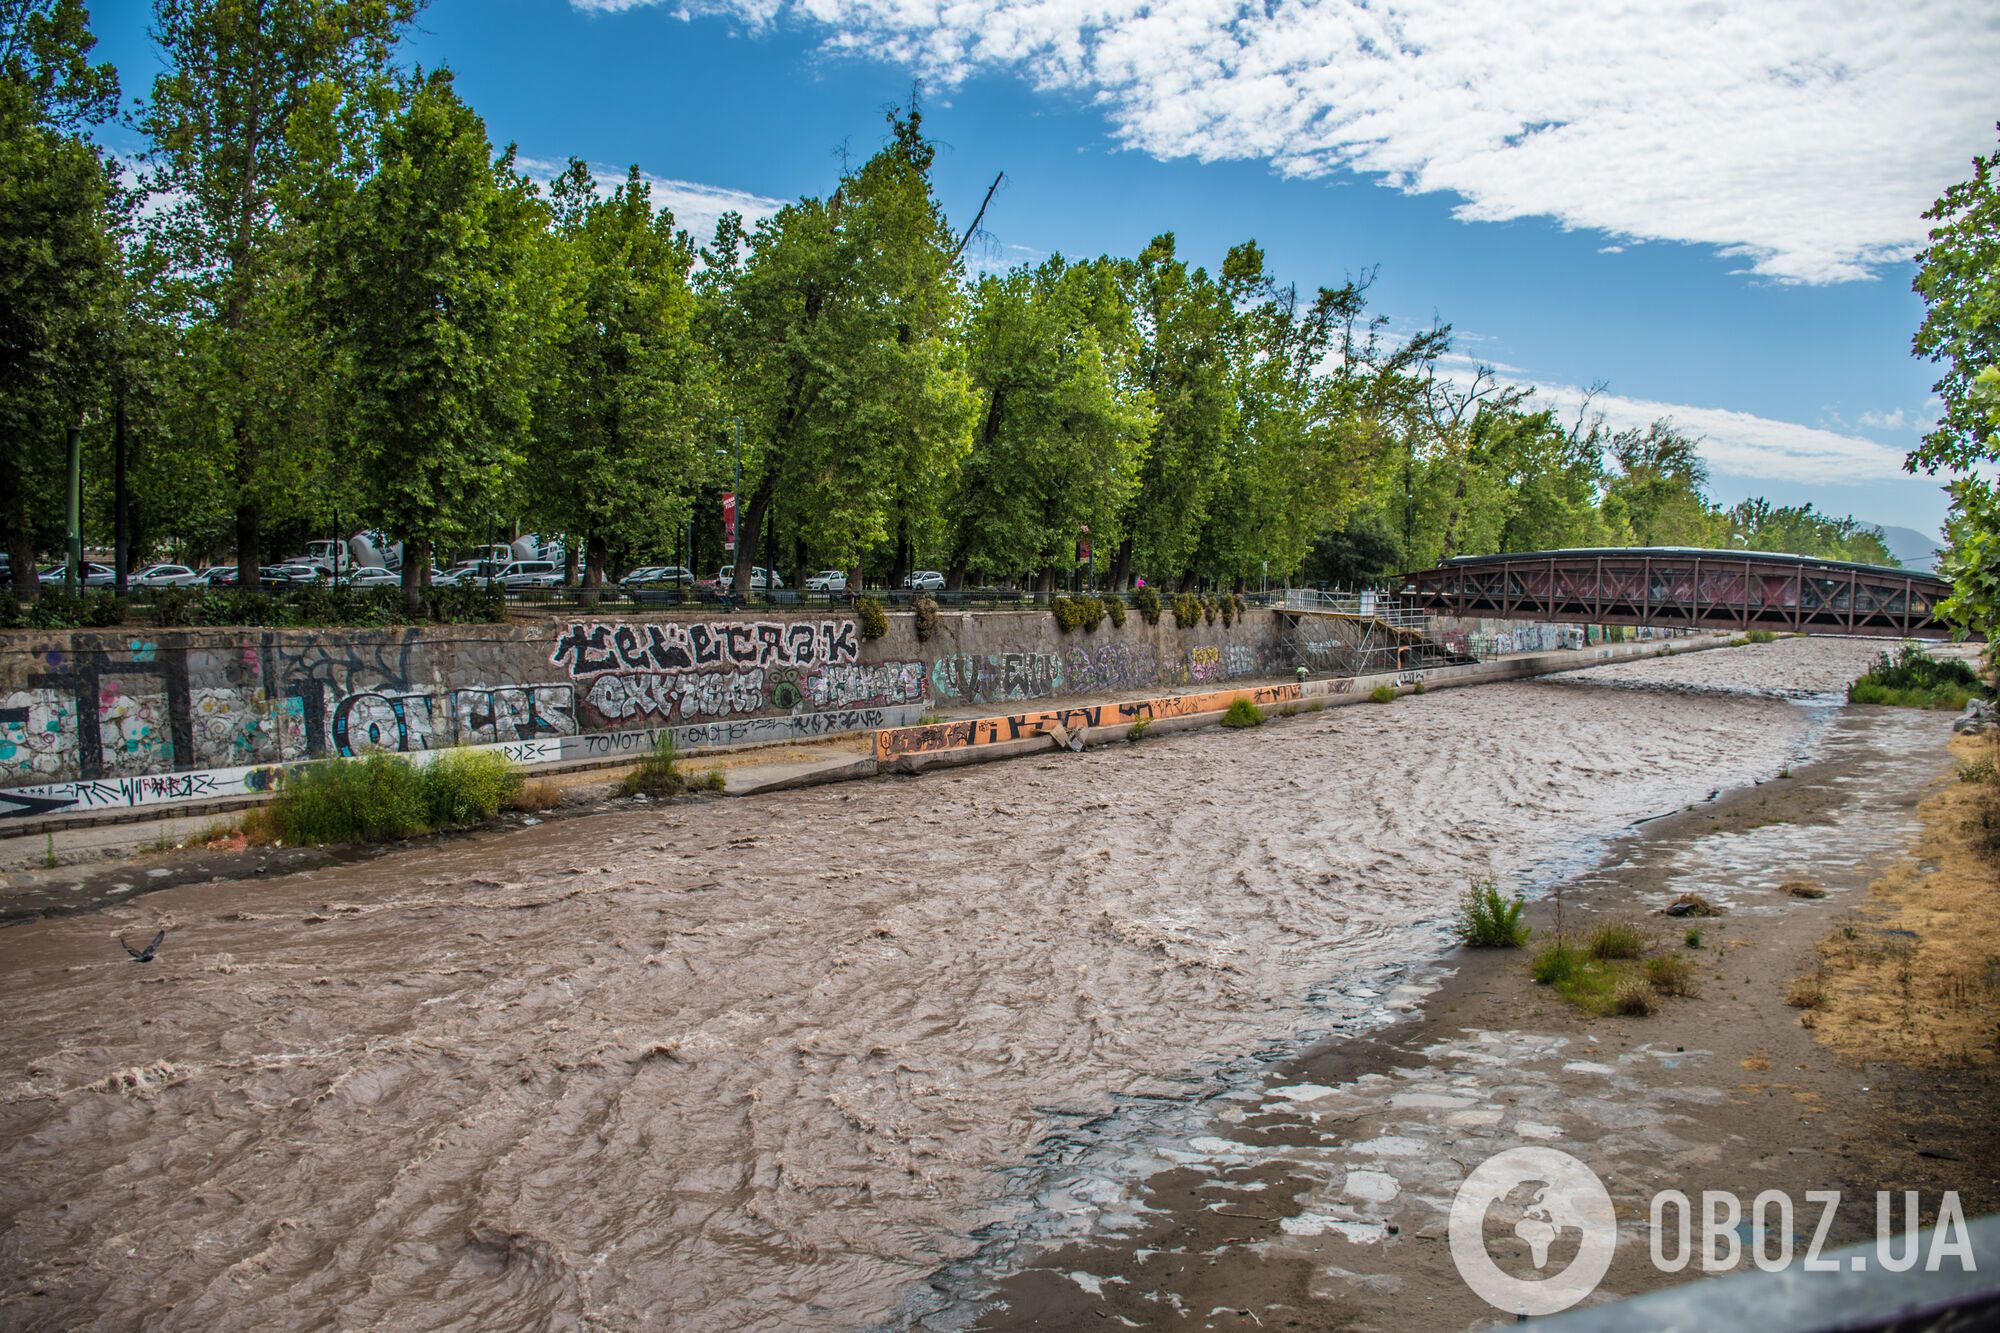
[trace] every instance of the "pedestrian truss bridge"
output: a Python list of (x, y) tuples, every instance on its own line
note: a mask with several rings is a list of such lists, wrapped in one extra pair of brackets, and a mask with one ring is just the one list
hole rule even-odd
[(1397, 609), (1402, 614), (1736, 631), (1765, 630), (1907, 639), (1946, 639), (1953, 629), (1936, 616), (1936, 606), (1953, 591), (1948, 581), (1919, 571), (1760, 552), (1670, 548), (1609, 548), (1546, 551), (1455, 558), (1406, 576)]

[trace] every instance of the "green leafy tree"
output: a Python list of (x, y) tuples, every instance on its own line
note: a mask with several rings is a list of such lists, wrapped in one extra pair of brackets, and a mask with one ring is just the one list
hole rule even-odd
[(1954, 581), (1954, 595), (1940, 608), (1962, 628), (1992, 640), (2000, 637), (2000, 499), (1989, 476), (1975, 475), (1974, 468), (2000, 460), (2000, 187), (2000, 150), (1974, 159), (1971, 178), (1950, 187), (1924, 216), (1934, 223), (1927, 248), (1919, 254), (1914, 288), (1926, 303), (1927, 314), (1913, 341), (1913, 353), (1945, 368), (1935, 388), (1944, 406), (1939, 423), (1907, 460), (1910, 470), (1960, 472), (1949, 484), (1952, 502), (1940, 572)]
[(970, 566), (998, 575), (1037, 577), (1044, 589), (1055, 586), (1057, 566), (1068, 568), (1081, 529), (1088, 526), (1094, 542), (1115, 549), (1121, 538), (1118, 523), (1136, 488), (1153, 417), (1149, 398), (1132, 377), (1138, 337), (1114, 264), (1106, 259), (1072, 264), (1058, 255), (1038, 266), (983, 277), (976, 288), (968, 333), (971, 375), (983, 407), (952, 501), (948, 583), (960, 587)]
[(328, 326), (341, 356), (354, 452), (371, 514), (404, 541), (403, 588), (411, 612), (420, 608), (432, 551), (449, 549), (489, 531), (499, 519), (509, 472), (518, 464), (530, 417), (529, 377), (537, 333), (521, 286), (546, 212), (506, 156), (495, 162), (483, 121), (457, 96), (448, 72), (414, 76), (403, 109), (382, 125), (372, 174), (326, 225)]
[(256, 583), (264, 508), (300, 496), (297, 475), (283, 463), (301, 458), (294, 442), (318, 429), (301, 430), (298, 366), (297, 292), (272, 291), (298, 269), (286, 228), (288, 204), (297, 194), (302, 152), (312, 149), (294, 131), (319, 124), (325, 110), (384, 86), (393, 48), (423, 0), (155, 0), (154, 38), (168, 67), (156, 80), (141, 122), (152, 141), (153, 183), (163, 202), (153, 224), (180, 271), (191, 278), (192, 316), (217, 326), (200, 362), (213, 376), (198, 389), (198, 400), (216, 412), (211, 434), (198, 446), (222, 451), (231, 461), (237, 554), (245, 587)]
[(1816, 512), (1810, 503), (1802, 506), (1776, 506), (1761, 498), (1750, 499), (1731, 507), (1726, 514), (1730, 544), (1742, 548), (1893, 566), (1900, 564), (1886, 546), (1879, 529), (1867, 526), (1851, 516), (1838, 518)]
[(95, 44), (84, 6), (76, 0), (0, 0), (0, 522), (5, 524), (14, 591), (25, 602), (37, 594), (35, 552), (57, 536), (66, 468), (65, 441), (94, 398), (117, 269), (106, 162), (79, 130), (111, 114), (118, 96), (115, 71), (88, 58)]
[(887, 540), (897, 504), (928, 501), (941, 489), (926, 483), (954, 472), (968, 447), (976, 405), (957, 332), (963, 303), (956, 248), (930, 187), (934, 147), (921, 136), (920, 114), (891, 113), (892, 140), (824, 199), (802, 199), (766, 219), (746, 236), (737, 218), (724, 218), (702, 272), (708, 336), (719, 357), (726, 415), (740, 424), (742, 477), (734, 589), (744, 596), (773, 508), (804, 547), (854, 568), (862, 552)]
[[(1225, 475), (1227, 451), (1240, 423), (1232, 366), (1238, 318), (1225, 284), (1178, 257), (1173, 233), (1157, 236), (1124, 270), (1128, 297), (1137, 314), (1143, 339), (1136, 361), (1136, 383), (1149, 394), (1156, 414), (1138, 489), (1117, 527), (1123, 537), (1115, 551), (1111, 576), (1114, 587), (1125, 587), (1137, 570), (1185, 580), (1189, 575), (1212, 501)], [(1225, 271), (1251, 269), (1253, 261), (1238, 248), (1225, 263)]]
[(653, 209), (649, 187), (636, 169), (609, 197), (600, 197), (586, 165), (575, 159), (553, 188), (554, 238), (560, 247), (569, 294), (545, 361), (531, 470), (531, 507), (551, 528), (583, 537), (586, 586), (602, 583), (611, 550), (658, 550), (670, 545), (687, 516), (695, 485), (702, 479), (714, 380), (705, 351), (695, 337), (695, 300), (688, 279), (695, 253), (669, 211)]
[(1723, 540), (1723, 520), (1711, 507), (1704, 491), (1709, 476), (1698, 451), (1699, 441), (1680, 432), (1671, 422), (1663, 419), (1650, 424), (1645, 430), (1629, 429), (1615, 434), (1608, 449), (1620, 471), (1607, 485), (1607, 502), (1614, 504), (1630, 527), (1633, 544), (1641, 546), (1712, 547)]

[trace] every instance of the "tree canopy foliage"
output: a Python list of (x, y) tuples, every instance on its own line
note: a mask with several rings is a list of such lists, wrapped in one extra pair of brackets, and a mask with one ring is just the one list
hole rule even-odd
[[(328, 532), (377, 527), (405, 544), (407, 595), (418, 600), (431, 560), (528, 531), (561, 539), (591, 585), (639, 562), (721, 560), (720, 496), (738, 493), (737, 591), (760, 563), (795, 577), (822, 565), (888, 581), (927, 565), (950, 579), (1053, 588), (1074, 578), (1084, 543), (1100, 582), (1239, 587), (1297, 579), (1361, 581), (1464, 553), (1605, 544), (1739, 545), (1889, 562), (1877, 535), (1854, 521), (1750, 500), (1727, 511), (1710, 502), (1699, 442), (1665, 421), (1618, 430), (1587, 410), (1568, 420), (1487, 372), (1454, 373), (1448, 325), (1397, 335), (1369, 305), (1370, 273), (1309, 289), (1279, 280), (1255, 241), (1196, 257), (1164, 230), (1133, 256), (1054, 256), (1001, 271), (973, 267), (932, 185), (935, 151), (916, 103), (891, 111), (880, 146), (829, 184), (753, 223), (727, 214), (709, 237), (687, 236), (636, 169), (608, 183), (576, 159), (551, 183), (531, 180), (443, 72), (406, 69), (398, 54), (423, 0), (154, 0), (154, 32), (164, 65), (132, 121), (148, 142), (136, 174), (106, 160), (89, 133), (118, 112), (116, 73), (96, 62), (82, 0), (0, 0), (0, 426), (16, 582), (32, 597), (35, 551), (54, 545), (64, 424), (81, 421), (93, 479), (114, 450), (133, 476), (133, 547), (254, 562)], [(1993, 228), (1984, 166), (1977, 183), (1941, 202), (1930, 265), (1940, 310), (1972, 300)], [(1991, 354), (1991, 302), (1981, 324), (1936, 314), (1918, 343), (1952, 365), (1947, 403), (1976, 419), (1981, 390), (1958, 366)], [(104, 534), (110, 488), (92, 482), (86, 522)], [(1962, 461), (1963, 431), (1936, 447), (1939, 466)]]
[(1939, 422), (1907, 460), (1911, 470), (1951, 473), (1952, 507), (1946, 530), (1948, 544), (1939, 571), (1954, 582), (1955, 595), (1941, 610), (1967, 630), (2000, 641), (2000, 495), (1992, 481), (1993, 464), (2000, 461), (2000, 180), (2000, 149), (1973, 160), (1971, 178), (1949, 187), (1924, 216), (1934, 223), (1927, 248), (1919, 254), (1915, 290), (1926, 302), (1927, 314), (1913, 341), (1913, 352), (1944, 368), (1935, 390), (1943, 406)]

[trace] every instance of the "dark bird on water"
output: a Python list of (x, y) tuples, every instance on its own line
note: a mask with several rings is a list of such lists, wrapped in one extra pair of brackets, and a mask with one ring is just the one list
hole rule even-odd
[(146, 946), (143, 951), (136, 950), (120, 935), (120, 943), (136, 963), (151, 963), (167, 932), (162, 928)]

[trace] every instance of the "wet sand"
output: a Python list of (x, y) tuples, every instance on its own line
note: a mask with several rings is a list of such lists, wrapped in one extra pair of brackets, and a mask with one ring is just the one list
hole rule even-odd
[[(998, 1285), (978, 1325), (989, 1330), (1110, 1326), (1375, 1330), (1466, 1330), (1512, 1322), (1465, 1286), (1446, 1246), (1446, 1216), (1461, 1179), (1504, 1148), (1543, 1143), (1574, 1153), (1606, 1181), (1621, 1221), (1619, 1249), (1595, 1303), (1702, 1276), (1654, 1269), (1644, 1226), (1654, 1192), (1725, 1190), (1747, 1202), (1762, 1189), (1843, 1191), (1829, 1249), (1874, 1236), (1874, 1191), (1918, 1189), (1933, 1208), (1943, 1189), (1959, 1190), (1968, 1217), (2000, 1208), (2000, 1141), (1990, 1129), (1967, 1132), (1995, 1082), (1991, 1065), (1930, 1070), (1843, 1061), (1785, 1002), (1785, 989), (1884, 871), (1913, 860), (1917, 802), (1948, 772), (1949, 717), (1886, 708), (1843, 712), (1809, 765), (1648, 824), (1562, 888), (1569, 930), (1625, 919), (1694, 965), (1698, 995), (1664, 999), (1652, 1016), (1592, 1018), (1533, 983), (1522, 952), (1466, 949), (1412, 979), (1407, 1018), (1321, 1045), (1214, 1099), (1194, 1132), (1150, 1145), (1160, 1168), (1135, 1189), (1119, 1217), (1087, 1240), (1035, 1255)], [(1488, 1243), (1508, 1272), (1537, 1276), (1503, 1210)], [(1658, 914), (1680, 892), (1699, 892), (1726, 910), (1720, 917), (1676, 919)], [(1976, 1089), (1950, 1127), (1910, 1108)], [(1795, 899), (1780, 884), (1809, 877), (1828, 897)], [(1537, 932), (1553, 930), (1553, 903), (1547, 898), (1529, 910)], [(1558, 1269), (1575, 1253), (1573, 1239), (1549, 1260)], [(1699, 950), (1682, 946), (1687, 929), (1702, 933)]]
[[(1147, 1160), (1128, 1145), (1333, 1030), (1381, 1021), (1396, 974), (1440, 952), (1443, 917), (1472, 878), (1533, 887), (1582, 868), (1630, 824), (1770, 776), (1813, 750), (1843, 686), (1878, 647), (1831, 640), (1795, 640), (1327, 711), (1240, 735), (1204, 731), (1101, 750), (723, 803), (593, 816), (239, 884), (166, 889), (120, 909), (1, 930), (0, 1145), (0, 1298), (11, 1326), (809, 1328), (968, 1317), (990, 1277), (1051, 1236), (1102, 1225)], [(173, 926), (156, 963), (130, 964), (115, 938)]]

